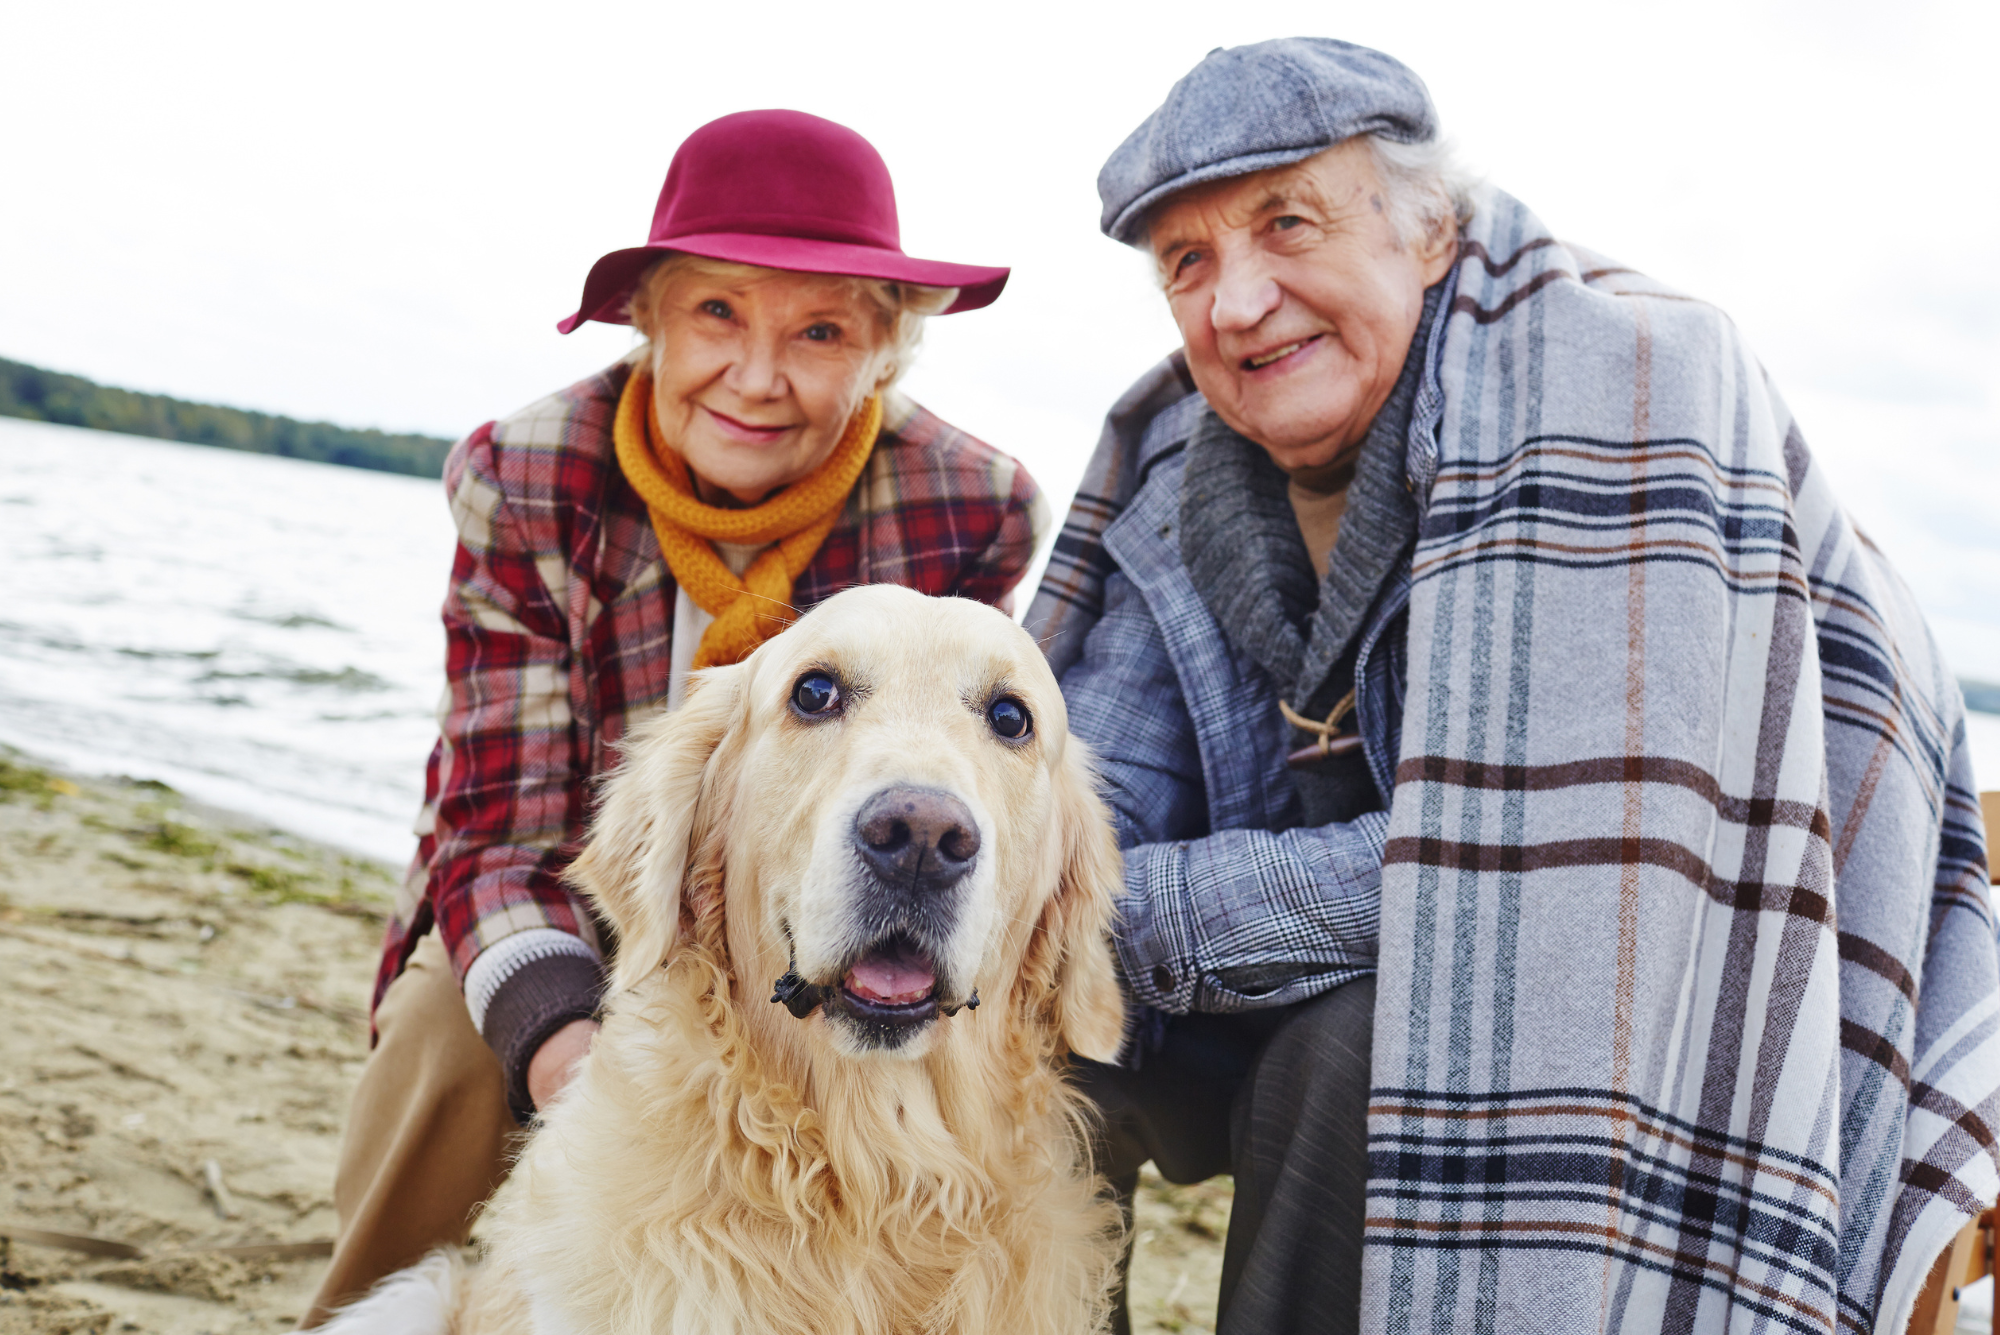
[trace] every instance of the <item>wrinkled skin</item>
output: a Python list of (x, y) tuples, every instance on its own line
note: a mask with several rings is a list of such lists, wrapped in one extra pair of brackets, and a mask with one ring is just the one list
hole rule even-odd
[(1455, 228), (1407, 244), (1390, 221), (1382, 182), (1365, 142), (1350, 140), (1300, 163), (1198, 186), (1168, 199), (1149, 222), (1149, 241), (1197, 388), (1225, 423), (1262, 447), (1288, 473), (1337, 467), (1353, 456), (1397, 380), (1421, 315), (1424, 289), (1444, 277), (1457, 253)]
[(688, 462), (701, 497), (713, 504), (756, 504), (778, 489), (811, 474), (831, 454), (851, 416), (879, 386), (888, 353), (889, 325), (847, 279), (761, 269), (754, 276), (724, 280), (689, 271), (671, 280), (659, 299), (652, 330), (655, 413), (664, 440)]

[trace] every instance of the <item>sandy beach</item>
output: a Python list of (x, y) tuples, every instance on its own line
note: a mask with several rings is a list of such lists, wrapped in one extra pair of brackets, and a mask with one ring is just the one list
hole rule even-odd
[[(329, 1239), (334, 1227), (330, 1188), (341, 1116), (367, 1046), (367, 975), (392, 881), (388, 869), (192, 807), (154, 785), (66, 779), (0, 755), (0, 1005), (0, 1166), (7, 1192), (0, 1223), (122, 1240), (145, 1250), (142, 1259), (97, 1259), (43, 1246), (1, 1242), (0, 1331), (268, 1332), (289, 1329), (308, 1299), (320, 1260), (227, 1257), (206, 1249)], [(208, 1162), (215, 1162), (229, 1219), (208, 1186)]]
[[(0, 750), (0, 1184), (0, 1227), (80, 1235), (129, 1244), (138, 1256), (102, 1257), (0, 1239), (0, 1335), (126, 1331), (219, 1335), (288, 1331), (306, 1306), (322, 1264), (306, 1253), (334, 1233), (331, 1182), (348, 1095), (367, 1051), (366, 1006), (393, 870), (188, 801), (156, 784), (65, 776)], [(1135, 1331), (1210, 1331), (1229, 1198), (1227, 1181), (1177, 1189), (1151, 1178), (1139, 1201), (1132, 1304)]]

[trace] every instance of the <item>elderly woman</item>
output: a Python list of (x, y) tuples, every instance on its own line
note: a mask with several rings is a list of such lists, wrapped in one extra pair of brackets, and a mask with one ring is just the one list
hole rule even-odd
[(646, 245), (605, 255), (589, 273), (580, 310), (557, 326), (565, 334), (587, 320), (633, 324), (644, 340), (621, 364), (475, 432), (454, 450), (445, 473), (460, 539), (445, 609), (448, 685), (411, 878), (388, 931), (373, 1015), (378, 1040), (357, 1088), (336, 1181), (338, 1247), (307, 1324), (435, 1245), (464, 1241), (472, 1213), (503, 1177), (511, 1135), (563, 1086), (594, 1032), (603, 958), (616, 947), (560, 880), (587, 820), (593, 783), (616, 763), (618, 742), (638, 717), (682, 699), (692, 670), (738, 661), (814, 603), (849, 585), (884, 581), (1007, 607), (1045, 526), (1037, 487), (1017, 462), (954, 429), (893, 391), (930, 316), (980, 308), (997, 298), (1009, 271), (917, 260), (902, 254), (890, 176), (872, 146), (850, 130), (801, 112), (763, 111), (727, 116), (694, 132), (673, 158)]
[(1393, 58), (1340, 41), (1296, 38), (1210, 53), (1112, 156), (1099, 178), (1104, 230), (1154, 263), (1184, 347), (1117, 404), (1028, 621), (1051, 644), (1075, 732), (1098, 751), (1126, 856), (1118, 948), (1127, 985), (1152, 1018), (1126, 1065), (1085, 1074), (1107, 1115), (1115, 1176), (1152, 1157), (1171, 1180), (1235, 1173), (1218, 1324), (1223, 1335), (1366, 1330), (1901, 1330), (1934, 1256), (1999, 1188), (2000, 1048), (1992, 1039), (2000, 978), (1959, 695), (1902, 583), (1848, 523), (1768, 378), (1721, 313), (1556, 237), (1523, 203), (1452, 172), (1426, 88)]

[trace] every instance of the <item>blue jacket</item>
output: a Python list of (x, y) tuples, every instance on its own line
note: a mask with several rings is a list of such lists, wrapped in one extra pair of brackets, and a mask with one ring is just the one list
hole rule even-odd
[[(1279, 710), (1280, 690), (1260, 665), (1231, 647), (1183, 566), (1178, 529), (1185, 443), (1206, 403), (1196, 393), (1160, 413), (1147, 428), (1138, 456), (1143, 483), (1102, 539), (1115, 568), (1106, 574), (1103, 612), (1062, 681), (1072, 730), (1096, 751), (1125, 859), (1126, 890), (1116, 944), (1134, 999), (1161, 1010), (1225, 1012), (1294, 1003), (1374, 970), (1387, 810), (1315, 828), (1300, 827), (1301, 806), (1284, 758), (1295, 741)], [(1392, 576), (1364, 622), (1355, 669), (1358, 720), (1368, 769), (1386, 810), (1399, 749), (1409, 575), (1406, 567)]]

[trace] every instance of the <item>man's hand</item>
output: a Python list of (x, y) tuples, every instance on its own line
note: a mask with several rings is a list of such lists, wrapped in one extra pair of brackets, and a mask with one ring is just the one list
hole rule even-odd
[(596, 1020), (573, 1020), (544, 1041), (530, 1060), (527, 1073), (528, 1094), (537, 1110), (545, 1109), (569, 1084), (584, 1056), (589, 1052), (600, 1026)]

